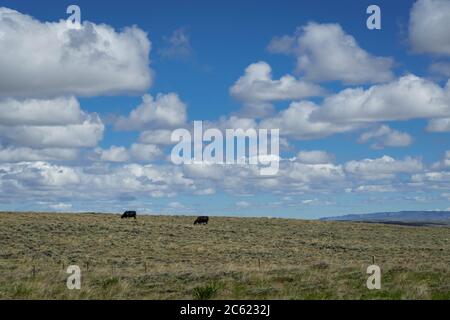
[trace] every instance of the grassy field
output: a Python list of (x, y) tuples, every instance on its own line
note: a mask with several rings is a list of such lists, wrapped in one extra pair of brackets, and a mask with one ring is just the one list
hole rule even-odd
[[(0, 299), (252, 299), (450, 299), (450, 228), (409, 227), (377, 224), (291, 220), (284, 219), (212, 217), (208, 226), (193, 226), (194, 217), (166, 216), (139, 216), (137, 220), (121, 220), (119, 215), (98, 214), (13, 213), (0, 213)], [(368, 290), (366, 269), (372, 262), (373, 256), (382, 270), (382, 290)], [(82, 290), (68, 290), (66, 286), (66, 267), (71, 264), (79, 265), (82, 270)]]

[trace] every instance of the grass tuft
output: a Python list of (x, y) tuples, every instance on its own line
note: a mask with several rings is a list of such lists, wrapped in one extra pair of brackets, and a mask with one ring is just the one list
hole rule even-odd
[(193, 289), (193, 299), (198, 300), (208, 300), (212, 299), (216, 296), (219, 289), (219, 284), (216, 282), (212, 282), (208, 284), (205, 284), (207, 285), (197, 287)]

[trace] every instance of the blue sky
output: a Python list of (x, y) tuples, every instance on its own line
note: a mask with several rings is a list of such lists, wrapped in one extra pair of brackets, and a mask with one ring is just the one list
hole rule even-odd
[[(443, 0), (395, 1), (321, 1), (76, 1), (0, 1), (0, 47), (9, 49), (0, 51), (0, 183), (0, 210), (91, 211), (120, 212), (127, 209), (160, 214), (197, 214), (310, 218), (351, 213), (405, 210), (445, 210), (450, 208), (450, 84), (450, 42), (449, 33), (450, 4)], [(261, 127), (278, 127), (283, 141), (279, 174), (272, 179), (253, 176), (250, 168), (194, 168), (174, 165), (167, 159), (173, 144), (145, 140), (144, 136), (155, 138), (156, 130), (166, 133), (180, 127), (189, 127), (194, 120), (208, 121), (212, 126), (224, 129), (242, 122)], [(66, 9), (71, 3), (81, 7), (82, 31), (65, 30)], [(368, 30), (366, 8), (375, 3), (381, 8), (381, 30)], [(247, 80), (262, 74), (270, 76), (248, 84)], [(320, 87), (322, 93), (314, 95), (312, 87)], [(131, 114), (137, 110), (143, 111), (135, 119)]]

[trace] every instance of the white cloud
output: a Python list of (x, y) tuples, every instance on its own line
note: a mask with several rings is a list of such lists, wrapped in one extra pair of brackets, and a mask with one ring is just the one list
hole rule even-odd
[[(25, 162), (0, 164), (0, 199), (27, 199), (27, 201), (46, 201), (50, 203), (68, 203), (67, 198), (71, 199), (70, 203), (79, 202), (87, 206), (97, 203), (103, 208), (105, 203), (110, 203), (111, 199), (118, 199), (132, 194), (135, 201), (144, 201), (150, 197), (173, 197), (179, 194), (202, 195), (211, 195), (219, 191), (237, 195), (274, 194), (281, 196), (290, 196), (284, 200), (291, 201), (293, 195), (311, 195), (304, 204), (326, 205), (328, 202), (316, 201), (322, 195), (329, 197), (330, 193), (338, 193), (345, 190), (349, 192), (394, 192), (412, 189), (423, 191), (429, 188), (439, 187), (443, 190), (448, 190), (450, 177), (446, 171), (427, 171), (420, 160), (407, 157), (401, 160), (385, 156), (381, 158), (352, 161), (342, 164), (325, 163), (325, 159), (318, 160), (315, 156), (310, 162), (317, 163), (302, 163), (300, 159), (281, 160), (279, 174), (271, 177), (261, 177), (257, 166), (193, 165), (176, 166), (169, 164), (137, 164), (97, 162), (82, 166), (72, 165), (57, 165), (44, 162)], [(246, 200), (239, 204), (244, 208)], [(407, 182), (408, 175), (412, 179)]]
[(22, 100), (8, 99), (0, 101), (0, 142), (6, 146), (16, 147), (45, 148), (69, 148), (94, 147), (103, 136), (104, 125), (96, 113), (89, 114), (80, 109), (78, 101), (72, 97), (67, 98), (43, 99), (28, 99)]
[(0, 96), (57, 96), (69, 94), (88, 96), (104, 94), (113, 94), (129, 92), (142, 92), (148, 89), (152, 80), (152, 72), (149, 68), (149, 53), (151, 45), (145, 32), (136, 27), (128, 27), (117, 33), (113, 28), (105, 24), (96, 24), (84, 21), (80, 30), (69, 29), (63, 19), (58, 22), (41, 22), (30, 16), (5, 8), (0, 8), (0, 30), (3, 34), (0, 38), (0, 69), (2, 73), (0, 80)]
[(430, 120), (427, 127), (427, 131), (434, 132), (450, 132), (450, 118), (442, 118), (438, 119), (434, 119)]
[(260, 124), (261, 128), (276, 128), (280, 129), (280, 134), (298, 139), (314, 139), (323, 137), (338, 133), (347, 132), (358, 128), (360, 124), (350, 123), (334, 123), (330, 121), (312, 120), (311, 116), (315, 113), (319, 112), (320, 107), (313, 103), (305, 101), (305, 102), (292, 102), (287, 109), (281, 111), (274, 116), (262, 120)]
[(165, 58), (180, 59), (185, 59), (193, 55), (193, 51), (192, 47), (190, 43), (190, 36), (186, 28), (181, 28), (174, 30), (170, 37), (163, 37), (163, 41), (164, 43), (159, 52), (160, 55)]
[[(279, 128), (282, 135), (288, 136), (298, 139), (316, 139), (339, 133), (347, 132), (366, 127), (373, 123), (384, 121), (398, 121), (414, 119), (441, 119), (450, 116), (450, 80), (444, 88), (431, 81), (412, 75), (408, 75), (386, 84), (372, 86), (367, 89), (359, 88), (350, 88), (333, 95), (327, 96), (320, 105), (308, 101), (292, 102), (287, 109), (282, 110), (275, 115), (261, 120), (260, 127), (266, 128)], [(403, 133), (392, 131), (386, 142), (393, 146), (407, 143), (409, 141)], [(446, 120), (433, 120), (428, 127), (430, 131), (446, 130)]]
[(445, 77), (450, 78), (450, 63), (448, 62), (435, 62), (431, 64), (429, 68), (430, 72), (434, 73), (435, 74), (441, 75)]
[(53, 99), (14, 99), (10, 98), (0, 99), (0, 125), (4, 126), (25, 125), (62, 125), (79, 123), (84, 118), (79, 103), (75, 97), (58, 97)]
[(112, 146), (108, 149), (96, 148), (95, 151), (101, 161), (118, 162), (124, 162), (128, 161), (130, 157), (126, 148), (122, 147), (114, 146)]
[(178, 202), (171, 202), (168, 204), (168, 208), (169, 207), (173, 209), (182, 209), (186, 207), (182, 204)]
[(6, 164), (0, 165), (0, 176), (6, 181), (11, 180), (16, 184), (21, 184), (28, 187), (34, 187), (38, 188), (47, 187), (60, 187), (64, 186), (75, 185), (80, 182), (80, 177), (74, 169), (69, 167), (56, 165), (40, 161), (34, 162), (22, 162), (15, 164)]
[(422, 182), (420, 183), (426, 182), (430, 182), (439, 183), (443, 182), (446, 183), (450, 183), (450, 172), (444, 171), (433, 171), (431, 172), (421, 173), (413, 175), (411, 179), (414, 182)]
[(133, 143), (130, 149), (130, 153), (134, 160), (135, 159), (141, 161), (152, 161), (161, 157), (163, 154), (162, 150), (158, 148), (158, 146), (150, 144)]
[(416, 52), (436, 54), (450, 55), (450, 35), (449, 31), (450, 11), (450, 2), (446, 0), (418, 0), (413, 6), (410, 13), (409, 34), (409, 39), (412, 47)]
[(211, 195), (216, 193), (216, 190), (213, 188), (205, 188), (207, 189), (203, 189), (195, 191), (194, 194), (203, 196), (204, 195)]
[(195, 179), (201, 179), (220, 180), (224, 179), (225, 175), (225, 166), (216, 164), (198, 163), (194, 163), (192, 164), (187, 164), (183, 166), (184, 171), (187, 177)]
[(376, 159), (366, 159), (359, 161), (356, 160), (347, 162), (345, 165), (345, 172), (359, 177), (363, 179), (372, 180), (393, 179), (396, 174), (405, 173), (416, 173), (423, 170), (423, 165), (420, 160), (408, 157), (403, 160), (397, 160), (388, 156), (384, 156)]
[(300, 162), (307, 164), (323, 164), (332, 162), (334, 157), (330, 154), (325, 151), (315, 150), (311, 151), (300, 151), (297, 155), (297, 160)]
[(74, 160), (78, 155), (78, 149), (56, 148), (34, 149), (26, 147), (11, 147), (1, 148), (0, 146), (0, 162), (13, 162), (28, 161), (51, 160)]
[(219, 128), (223, 130), (230, 129), (241, 129), (245, 130), (257, 127), (257, 123), (254, 119), (245, 117), (231, 116), (229, 117), (220, 117), (218, 121), (210, 123), (206, 123), (206, 127), (214, 127)]
[(433, 170), (437, 170), (441, 169), (450, 168), (450, 151), (446, 151), (445, 155), (444, 155), (443, 159), (433, 164), (431, 167)]
[(292, 162), (286, 166), (283, 170), (283, 174), (285, 174), (287, 180), (293, 180), (297, 183), (318, 184), (326, 182), (339, 181), (343, 180), (345, 177), (342, 166), (329, 163), (315, 164), (305, 164), (298, 162)]
[(297, 58), (297, 69), (299, 73), (304, 73), (306, 78), (315, 81), (330, 81), (339, 80), (349, 84), (386, 82), (394, 78), (391, 69), (394, 61), (390, 58), (373, 56), (361, 48), (356, 41), (351, 35), (346, 34), (339, 24), (328, 24), (310, 23), (305, 26), (298, 28), (296, 32), (293, 36), (284, 36), (274, 38), (269, 45), (267, 50), (276, 53), (294, 54)]
[(299, 80), (290, 75), (285, 75), (277, 80), (272, 79), (272, 71), (270, 66), (265, 62), (261, 61), (252, 64), (247, 67), (244, 75), (240, 77), (230, 89), (230, 94), (236, 99), (243, 102), (247, 109), (247, 114), (263, 115), (271, 110), (271, 102), (283, 100), (292, 100), (315, 96), (321, 96), (325, 91), (319, 86), (305, 81)]
[(104, 126), (97, 114), (89, 114), (82, 110), (76, 98), (72, 97), (58, 97), (53, 99), (16, 99), (10, 98), (0, 99), (0, 162), (7, 162), (49, 160), (73, 160), (77, 158), (79, 152), (78, 148), (95, 147), (103, 136)]
[(170, 145), (175, 143), (171, 141), (171, 136), (172, 130), (158, 129), (156, 130), (147, 130), (141, 133), (139, 139), (140, 142), (147, 144), (166, 145)]
[(296, 38), (295, 36), (284, 35), (282, 36), (278, 36), (273, 38), (269, 44), (267, 48), (267, 49), (270, 53), (289, 54), (295, 54)]
[(302, 204), (307, 205), (315, 205), (313, 206), (320, 205), (328, 205), (332, 204), (331, 202), (327, 201), (323, 201), (319, 199), (315, 198), (313, 199), (306, 199), (301, 201)]
[(0, 126), (0, 136), (2, 140), (9, 144), (39, 148), (68, 148), (95, 147), (103, 135), (104, 126), (98, 116), (94, 114), (92, 115), (86, 115), (86, 119), (82, 123), (62, 126), (16, 126), (12, 127), (6, 126)]
[(444, 88), (428, 80), (412, 75), (407, 75), (387, 84), (377, 85), (371, 87), (366, 90), (362, 88), (346, 89), (335, 95), (330, 96), (326, 98), (321, 109), (315, 113), (318, 119), (336, 122), (374, 122), (383, 121), (406, 120), (421, 118), (431, 118), (444, 117), (450, 115), (450, 83)]
[(55, 203), (57, 204), (52, 204), (48, 205), (48, 207), (57, 211), (67, 211), (72, 209), (72, 204), (68, 203)]
[(250, 207), (251, 204), (249, 202), (243, 201), (238, 201), (237, 203), (236, 201), (236, 206), (239, 208), (246, 208)]
[(181, 168), (173, 166), (163, 166), (128, 164), (111, 166), (106, 163), (97, 163), (93, 166), (76, 166), (72, 167), (61, 165), (56, 165), (45, 162), (27, 162), (0, 164), (0, 199), (7, 195), (9, 199), (25, 199), (29, 201), (50, 199), (54, 202), (62, 202), (69, 197), (73, 201), (80, 200), (84, 203), (100, 201), (109, 201), (127, 193), (132, 193), (137, 197), (171, 197), (182, 191), (195, 190), (194, 182), (183, 175)]
[(121, 130), (137, 130), (146, 129), (167, 128), (171, 128), (184, 125), (187, 119), (186, 106), (180, 99), (176, 93), (169, 93), (167, 94), (158, 94), (154, 99), (151, 95), (147, 94), (143, 96), (143, 102), (126, 117), (120, 117), (115, 124), (116, 129)]
[(405, 147), (411, 145), (413, 141), (412, 137), (409, 134), (392, 129), (389, 126), (383, 125), (377, 129), (363, 133), (360, 137), (359, 140), (360, 143), (364, 143), (373, 142), (371, 146), (374, 149), (381, 149), (385, 147)]
[(108, 149), (96, 148), (94, 157), (92, 157), (93, 161), (97, 159), (101, 161), (112, 162), (127, 162), (131, 160), (141, 162), (152, 161), (162, 157), (163, 153), (161, 149), (158, 148), (158, 146), (151, 144), (133, 143), (129, 149), (129, 150), (122, 146), (112, 146)]
[(357, 188), (351, 191), (356, 192), (367, 192), (372, 193), (374, 192), (379, 193), (394, 192), (397, 190), (391, 185), (385, 185), (381, 184), (383, 185), (362, 185), (357, 187)]

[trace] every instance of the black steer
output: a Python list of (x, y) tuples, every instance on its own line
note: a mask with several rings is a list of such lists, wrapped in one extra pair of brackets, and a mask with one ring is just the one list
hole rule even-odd
[(136, 211), (126, 211), (122, 214), (121, 218), (123, 219), (124, 218), (132, 218), (136, 219), (137, 213), (136, 215)]
[(194, 225), (199, 224), (208, 224), (209, 218), (208, 216), (200, 216), (194, 221)]

